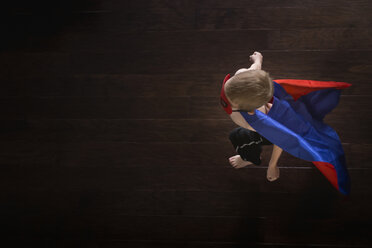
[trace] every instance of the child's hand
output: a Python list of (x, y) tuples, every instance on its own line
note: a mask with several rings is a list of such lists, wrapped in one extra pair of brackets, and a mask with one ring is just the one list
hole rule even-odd
[(276, 164), (269, 164), (267, 171), (267, 180), (272, 181), (270, 182), (277, 180), (279, 177), (279, 169)]
[(262, 64), (263, 57), (261, 53), (256, 51), (251, 55), (250, 56), (250, 60), (254, 63), (258, 63)]
[(261, 70), (263, 57), (262, 54), (256, 51), (251, 55), (250, 56), (250, 60), (253, 64), (248, 69), (244, 68), (238, 70), (235, 74), (236, 75), (243, 72), (250, 70)]

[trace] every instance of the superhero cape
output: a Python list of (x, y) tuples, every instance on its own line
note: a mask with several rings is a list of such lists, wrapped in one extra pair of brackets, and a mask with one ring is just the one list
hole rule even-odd
[[(274, 88), (274, 94), (271, 102), (273, 105), (267, 114), (262, 113), (261, 111), (255, 110), (255, 114), (251, 115), (243, 111), (239, 111), (245, 120), (261, 135), (290, 154), (304, 160), (311, 161), (337, 190), (346, 195), (350, 194), (350, 178), (346, 166), (344, 151), (339, 138), (335, 130), (323, 122), (324, 116), (337, 106), (341, 90), (352, 85), (342, 82), (287, 79), (281, 80), (273, 80)], [(231, 108), (226, 103), (227, 99), (222, 88), (221, 95), (221, 102), (226, 112), (231, 115)], [(223, 86), (230, 77), (230, 74), (225, 77)]]

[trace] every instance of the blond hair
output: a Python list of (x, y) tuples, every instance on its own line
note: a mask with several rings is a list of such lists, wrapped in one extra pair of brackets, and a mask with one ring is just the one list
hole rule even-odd
[(238, 109), (249, 111), (253, 111), (271, 100), (274, 91), (273, 86), (272, 78), (270, 77), (269, 73), (263, 70), (250, 70), (243, 72), (236, 75), (231, 78), (225, 89), (225, 93), (229, 100), (238, 105)]

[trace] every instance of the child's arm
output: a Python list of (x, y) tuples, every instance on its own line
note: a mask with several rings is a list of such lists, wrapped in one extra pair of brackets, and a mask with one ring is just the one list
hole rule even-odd
[(274, 181), (278, 179), (279, 177), (279, 168), (277, 167), (277, 163), (280, 156), (283, 150), (279, 147), (274, 144), (273, 146), (273, 150), (272, 154), (267, 171), (267, 179), (270, 181)]
[(250, 56), (250, 60), (254, 63), (248, 69), (246, 68), (242, 68), (237, 71), (236, 71), (235, 75), (240, 74), (238, 73), (244, 72), (250, 70), (261, 70), (262, 66), (263, 57), (261, 53), (257, 52), (255, 52), (251, 55)]
[(252, 131), (257, 131), (247, 123), (240, 113), (234, 112), (230, 114), (230, 117), (234, 123), (241, 127), (248, 129)]
[(277, 165), (278, 160), (283, 150), (278, 146), (274, 144), (273, 147), (273, 149), (271, 157), (269, 164), (269, 167), (276, 167)]

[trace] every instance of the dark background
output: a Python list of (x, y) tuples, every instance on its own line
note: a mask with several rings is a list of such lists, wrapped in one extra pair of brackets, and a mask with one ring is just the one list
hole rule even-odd
[[(1, 7), (0, 95), (1, 107), (0, 205), (3, 242), (12, 242), (7, 247), (198, 247), (202, 248), (259, 247), (369, 247), (372, 243), (372, 178), (371, 93), (372, 59), (371, 24), (372, 3), (368, 0), (349, 1), (343, 0), (310, 1), (288, 0), (279, 1), (205, 0), (112, 0), (70, 1), (13, 1)], [(219, 93), (224, 75), (249, 66), (249, 56), (256, 50), (264, 55), (263, 67), (274, 79), (287, 78), (339, 81), (354, 84), (343, 92), (339, 106), (324, 120), (338, 132), (345, 150), (352, 183), (351, 195), (347, 198), (340, 194), (310, 162), (302, 161), (284, 152), (279, 161), (280, 178), (272, 183), (266, 179), (267, 163), (271, 154), (271, 147), (265, 147), (263, 165), (236, 170), (228, 164), (228, 158), (235, 154), (227, 135), (235, 126), (219, 105)]]

